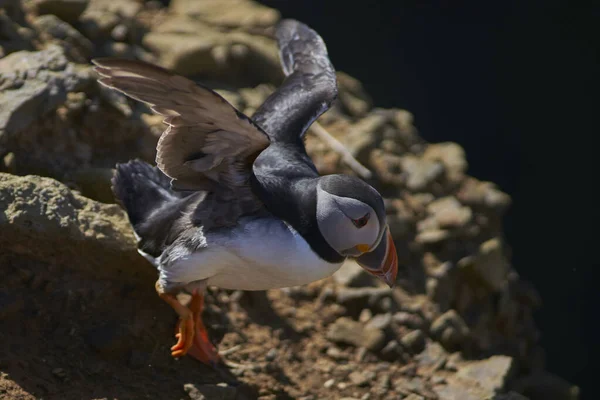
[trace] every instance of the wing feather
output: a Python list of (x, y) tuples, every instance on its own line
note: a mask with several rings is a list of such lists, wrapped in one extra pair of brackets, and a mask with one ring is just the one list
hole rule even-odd
[(269, 145), (269, 138), (252, 120), (238, 111), (222, 97), (210, 89), (203, 87), (184, 77), (176, 75), (162, 68), (140, 61), (110, 58), (92, 60), (100, 77), (99, 82), (103, 85), (121, 92), (130, 97), (149, 105), (154, 112), (165, 117), (163, 121), (169, 126), (160, 137), (157, 147), (156, 165), (171, 179), (173, 188), (183, 187), (199, 190), (222, 186), (235, 191), (247, 186), (252, 164), (257, 155)]

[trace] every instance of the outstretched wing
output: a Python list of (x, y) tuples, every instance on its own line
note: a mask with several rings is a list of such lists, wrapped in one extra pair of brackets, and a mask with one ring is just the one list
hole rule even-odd
[(249, 180), (254, 160), (270, 143), (267, 135), (246, 116), (238, 111), (222, 97), (210, 89), (201, 86), (188, 79), (148, 63), (132, 60), (109, 58), (100, 58), (93, 61), (100, 76), (99, 82), (104, 85), (151, 106), (153, 111), (165, 117), (163, 122), (169, 126), (158, 140), (156, 164), (171, 180), (171, 187), (176, 190), (222, 190), (235, 192), (249, 192)]
[(329, 109), (331, 104), (337, 96), (337, 85), (335, 71), (329, 59), (325, 43), (317, 33), (306, 25), (294, 20), (281, 20), (276, 29), (276, 37), (278, 41), (281, 62), (286, 78), (280, 88), (268, 97), (252, 117), (255, 123), (267, 132), (273, 141), (280, 141), (297, 142), (299, 137), (302, 137), (311, 124), (322, 114)]

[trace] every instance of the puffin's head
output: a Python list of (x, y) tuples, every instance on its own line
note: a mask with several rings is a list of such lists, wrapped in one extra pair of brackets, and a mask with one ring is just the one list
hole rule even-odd
[(329, 245), (341, 255), (347, 257), (352, 257), (368, 272), (385, 281), (391, 288), (395, 283), (398, 268), (396, 249), (386, 222), (385, 209), (382, 197), (374, 188), (358, 178), (342, 175), (328, 175), (320, 178), (317, 187), (317, 202), (316, 213), (319, 230)]

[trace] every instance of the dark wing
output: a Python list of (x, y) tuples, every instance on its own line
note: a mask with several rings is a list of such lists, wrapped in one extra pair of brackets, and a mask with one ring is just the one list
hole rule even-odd
[(159, 67), (139, 61), (107, 58), (93, 60), (100, 77), (99, 82), (103, 85), (121, 92), (130, 97), (150, 105), (153, 111), (165, 117), (164, 122), (168, 127), (159, 139), (156, 159), (157, 165), (168, 177), (172, 178), (172, 185), (175, 189), (198, 190), (208, 190), (221, 186), (233, 189), (247, 185), (252, 163), (258, 154), (270, 144), (268, 136), (247, 117), (238, 111), (217, 93), (201, 86), (186, 78), (171, 73)]
[(275, 141), (295, 142), (302, 137), (310, 125), (322, 114), (329, 109), (330, 105), (337, 96), (337, 87), (335, 71), (329, 59), (325, 44), (320, 36), (312, 29), (298, 21), (286, 19), (281, 21), (276, 27), (276, 36), (279, 46), (281, 62), (286, 78), (280, 88), (268, 97), (251, 118)]
[(99, 82), (132, 98), (148, 104), (154, 112), (165, 117), (164, 122), (168, 127), (158, 141), (156, 161), (158, 168), (171, 179), (171, 187), (176, 190), (210, 191), (204, 205), (194, 211), (195, 222), (216, 226), (232, 224), (241, 215), (258, 210), (263, 205), (253, 194), (249, 185), (253, 161), (270, 143), (268, 136), (246, 116), (241, 113), (214, 91), (200, 86), (188, 79), (151, 64), (133, 60), (102, 58), (93, 61), (100, 76)]

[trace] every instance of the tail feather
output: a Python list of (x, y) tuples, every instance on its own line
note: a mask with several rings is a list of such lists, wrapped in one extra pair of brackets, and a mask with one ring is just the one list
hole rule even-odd
[(165, 204), (165, 203), (176, 200), (180, 197), (170, 190), (170, 179), (157, 168), (139, 160), (133, 160), (126, 163), (117, 164), (115, 173), (112, 179), (112, 189), (115, 196), (127, 213), (131, 224), (135, 227), (144, 221), (151, 213)]

